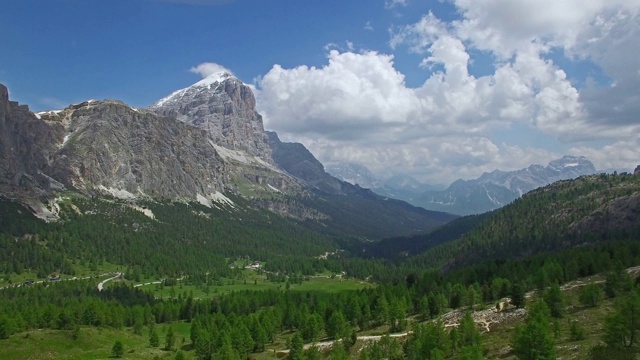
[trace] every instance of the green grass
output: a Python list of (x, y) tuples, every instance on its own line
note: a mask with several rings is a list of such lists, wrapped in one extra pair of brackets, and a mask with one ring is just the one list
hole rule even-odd
[[(14, 335), (6, 340), (2, 340), (2, 359), (22, 360), (41, 359), (77, 360), (82, 359), (107, 359), (111, 357), (111, 349), (116, 340), (120, 340), (124, 344), (125, 353), (122, 359), (150, 359), (157, 356), (163, 359), (171, 359), (175, 358), (175, 352), (162, 350), (167, 324), (156, 325), (161, 342), (160, 348), (150, 348), (148, 341), (148, 328), (143, 329), (143, 335), (135, 335), (130, 328), (119, 329), (105, 328), (82, 327), (77, 339), (71, 339), (71, 331), (61, 330), (36, 330)], [(176, 323), (172, 325), (176, 336), (176, 348), (189, 344), (189, 323)], [(192, 359), (192, 352), (184, 352), (188, 359)], [(186, 338), (186, 344), (181, 340)]]
[[(76, 262), (72, 264), (75, 274), (71, 275), (55, 273), (49, 275), (57, 275), (63, 280), (68, 280), (74, 278), (74, 277), (81, 278), (89, 276), (103, 278), (98, 275), (110, 272), (124, 272), (124, 267), (120, 265), (104, 262), (100, 264), (94, 269), (92, 270), (88, 264), (82, 265)], [(0, 287), (23, 283), (28, 280), (38, 281), (42, 280), (46, 280), (49, 278), (38, 278), (34, 272), (27, 271), (20, 274), (6, 274), (0, 273)]]
[[(252, 270), (244, 270), (242, 278), (232, 279), (228, 279), (224, 278), (220, 280), (221, 285), (211, 285), (207, 287), (202, 285), (179, 284), (171, 287), (158, 284), (147, 285), (139, 287), (144, 290), (151, 291), (157, 298), (169, 298), (183, 294), (193, 294), (193, 298), (207, 298), (215, 295), (219, 295), (236, 291), (255, 290), (255, 291), (270, 290), (284, 290), (287, 284), (283, 282), (273, 282), (268, 280), (266, 275), (258, 273)], [(328, 276), (326, 277), (311, 277), (300, 284), (290, 284), (290, 290), (295, 291), (317, 291), (333, 293), (356, 290), (371, 287), (374, 285), (354, 279), (343, 279), (339, 277), (332, 278)]]

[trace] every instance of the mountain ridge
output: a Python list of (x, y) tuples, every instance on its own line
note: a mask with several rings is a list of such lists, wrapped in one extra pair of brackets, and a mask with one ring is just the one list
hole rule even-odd
[(470, 215), (494, 210), (508, 204), (533, 189), (561, 180), (573, 179), (583, 175), (590, 175), (596, 172), (594, 165), (584, 156), (579, 157), (566, 155), (558, 159), (553, 160), (545, 167), (541, 165), (535, 164), (523, 169), (512, 171), (506, 171), (495, 170), (490, 173), (485, 173), (475, 180), (456, 180), (446, 189), (442, 191), (427, 191), (415, 200), (415, 204), (431, 210), (444, 211), (461, 215)]
[[(31, 113), (27, 106), (8, 101), (8, 91), (3, 87), (0, 108), (0, 138), (7, 139), (0, 150), (0, 168), (4, 170), (0, 182), (1, 195), (25, 203), (41, 218), (56, 220), (61, 192), (76, 191), (88, 196), (114, 197), (131, 202), (161, 200), (195, 202), (209, 207), (233, 203), (232, 196), (241, 196), (252, 206), (268, 210), (323, 232), (335, 222), (350, 236), (377, 239), (388, 236), (422, 232), (451, 220), (454, 216), (425, 211), (406, 204), (393, 203), (394, 209), (403, 211), (387, 211), (385, 200), (364, 189), (343, 183), (324, 172), (323, 166), (303, 145), (285, 146), (284, 157), (303, 153), (309, 162), (308, 173), (281, 167), (274, 161), (267, 134), (262, 129), (262, 120), (255, 110), (255, 101), (250, 88), (229, 75), (222, 79), (209, 79), (197, 86), (186, 88), (185, 93), (195, 92), (183, 102), (160, 102), (172, 107), (137, 109), (117, 100), (87, 101), (56, 111)], [(217, 135), (218, 128), (208, 125), (220, 119), (227, 122), (229, 131)], [(367, 223), (373, 226), (355, 226), (355, 222)], [(189, 121), (176, 119), (174, 112)], [(366, 213), (372, 208), (377, 210), (373, 213)]]

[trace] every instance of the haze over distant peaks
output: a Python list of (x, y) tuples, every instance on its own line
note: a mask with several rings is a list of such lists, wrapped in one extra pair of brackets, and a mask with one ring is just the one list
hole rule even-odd
[(572, 179), (584, 175), (594, 174), (596, 170), (593, 164), (584, 156), (563, 156), (562, 158), (551, 161), (546, 167), (536, 164), (523, 169), (508, 172), (497, 170), (490, 173), (485, 173), (475, 180), (458, 180), (452, 183), (445, 191), (428, 191), (418, 198), (414, 204), (429, 209), (449, 212), (460, 215), (466, 215), (487, 212), (504, 206), (526, 193), (536, 188), (561, 180)]

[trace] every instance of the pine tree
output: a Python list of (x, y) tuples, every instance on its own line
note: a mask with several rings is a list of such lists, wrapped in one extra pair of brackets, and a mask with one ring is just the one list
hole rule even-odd
[(590, 283), (584, 287), (580, 292), (579, 297), (580, 302), (583, 306), (592, 307), (597, 307), (602, 301), (604, 296), (603, 291), (599, 285), (594, 283)]
[(297, 331), (291, 339), (289, 348), (290, 350), (287, 359), (290, 360), (303, 360), (303, 347), (304, 345), (302, 337)]
[(119, 340), (117, 340), (114, 344), (112, 348), (112, 356), (117, 358), (121, 358), (124, 354), (124, 347), (123, 343)]
[(548, 307), (550, 311), (551, 316), (555, 318), (561, 318), (564, 316), (565, 310), (564, 298), (562, 294), (561, 290), (558, 284), (555, 284), (546, 291), (543, 296), (544, 300)]
[(161, 344), (160, 343), (159, 337), (154, 327), (153, 329), (150, 329), (149, 338), (149, 343), (151, 347), (157, 347)]
[(166, 334), (165, 341), (165, 350), (173, 350), (175, 343), (175, 334), (172, 326), (169, 326)]
[(517, 327), (512, 341), (511, 346), (518, 359), (523, 360), (548, 360), (555, 359), (555, 348), (553, 336), (549, 326), (550, 316), (550, 311), (544, 301), (538, 301), (532, 305), (529, 315), (524, 325)]
[(632, 347), (638, 343), (638, 338), (640, 330), (640, 295), (633, 293), (629, 296), (616, 304), (616, 312), (607, 317), (605, 324), (605, 331), (604, 340), (608, 347), (613, 348), (628, 348)]
[(522, 285), (518, 283), (515, 283), (511, 288), (511, 303), (518, 308), (523, 308), (525, 305), (525, 291)]

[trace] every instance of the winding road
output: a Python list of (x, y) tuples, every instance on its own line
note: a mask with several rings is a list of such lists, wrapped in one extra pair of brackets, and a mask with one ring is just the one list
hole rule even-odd
[(116, 272), (114, 276), (110, 278), (108, 278), (98, 283), (97, 287), (98, 291), (102, 291), (106, 283), (115, 279), (121, 276), (123, 274), (119, 272)]

